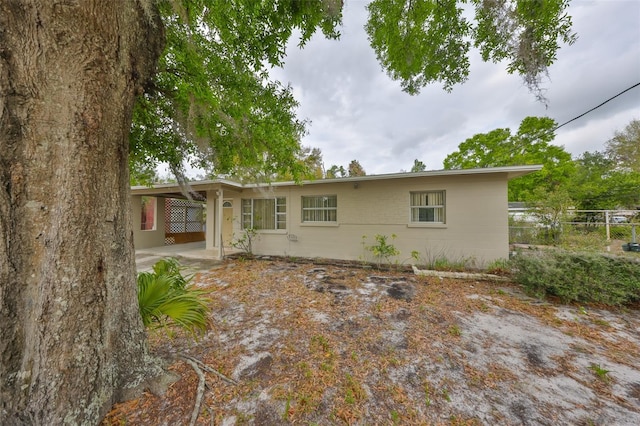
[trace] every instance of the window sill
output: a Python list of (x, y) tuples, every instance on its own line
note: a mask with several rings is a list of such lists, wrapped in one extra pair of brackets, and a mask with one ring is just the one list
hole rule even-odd
[(280, 234), (285, 235), (287, 234), (287, 230), (286, 229), (282, 229), (272, 230), (268, 229), (270, 230), (256, 230), (257, 233), (262, 234)]
[(445, 223), (440, 223), (418, 222), (412, 222), (407, 224), (408, 229), (409, 228), (427, 228), (440, 229), (444, 229), (448, 228), (447, 224)]
[(302, 227), (338, 227), (340, 226), (338, 222), (303, 222), (299, 224)]

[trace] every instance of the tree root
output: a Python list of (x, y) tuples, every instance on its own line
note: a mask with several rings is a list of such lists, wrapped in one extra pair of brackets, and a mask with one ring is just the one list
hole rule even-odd
[(198, 376), (198, 384), (196, 392), (196, 398), (190, 420), (189, 426), (195, 426), (197, 420), (201, 409), (206, 383), (206, 379), (203, 370), (217, 376), (226, 382), (233, 385), (237, 385), (238, 383), (212, 368), (207, 365), (203, 362), (186, 354), (180, 354), (179, 358), (191, 366)]
[(182, 359), (191, 366), (198, 376), (199, 379), (198, 384), (195, 403), (194, 404), (194, 408), (191, 415), (189, 426), (195, 426), (198, 417), (200, 412), (203, 397), (205, 389), (206, 380), (204, 374), (197, 364), (197, 363), (187, 358)]
[(189, 360), (197, 364), (201, 369), (213, 374), (229, 384), (234, 385), (238, 385), (238, 382), (228, 377), (214, 369), (209, 366), (201, 361), (188, 355), (184, 354), (180, 354), (179, 357), (184, 360)]

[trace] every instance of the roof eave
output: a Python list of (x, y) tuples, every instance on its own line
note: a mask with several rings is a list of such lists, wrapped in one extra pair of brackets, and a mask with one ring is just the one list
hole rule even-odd
[[(260, 183), (244, 184), (224, 179), (189, 182), (191, 189), (196, 192), (224, 188), (225, 186), (230, 189), (238, 190), (271, 186), (277, 187), (284, 186), (325, 184), (368, 181), (399, 179), (407, 179), (427, 177), (454, 176), (491, 174), (506, 174), (508, 180), (523, 176), (541, 170), (543, 165), (525, 165), (521, 166), (511, 166), (484, 168), (443, 170), (438, 170), (419, 172), (371, 175), (302, 181), (298, 183), (292, 181), (282, 182)], [(174, 192), (181, 187), (176, 183), (155, 184), (151, 187), (141, 186), (135, 186), (131, 188), (131, 193), (135, 195), (147, 195), (162, 194), (168, 192)]]

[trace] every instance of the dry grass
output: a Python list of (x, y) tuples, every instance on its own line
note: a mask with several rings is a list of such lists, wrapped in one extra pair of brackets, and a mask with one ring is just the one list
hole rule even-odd
[[(407, 273), (381, 272), (346, 267), (288, 263), (281, 261), (228, 261), (224, 266), (195, 277), (199, 285), (212, 291), (213, 329), (196, 344), (178, 334), (170, 338), (166, 333), (151, 335), (152, 348), (160, 353), (183, 352), (198, 358), (220, 372), (239, 381), (239, 386), (229, 385), (213, 375), (207, 375), (207, 389), (198, 424), (457, 424), (520, 423), (524, 415), (533, 424), (538, 419), (578, 422), (590, 419), (568, 417), (563, 404), (539, 397), (522, 377), (544, 380), (571, 380), (596, 400), (585, 400), (607, 416), (610, 410), (624, 416), (640, 416), (639, 401), (633, 392), (640, 358), (639, 313), (590, 309), (586, 315), (577, 307), (561, 307), (528, 299), (512, 285), (417, 277)], [(103, 424), (185, 424), (190, 417), (198, 378), (188, 365), (176, 361), (170, 368), (182, 377), (161, 397), (145, 394), (136, 400), (115, 406)], [(518, 318), (566, 337), (568, 343), (562, 353), (543, 355), (514, 346), (511, 358), (500, 358), (509, 348), (492, 333), (479, 333), (470, 324), (489, 315), (508, 319)], [(589, 379), (593, 375), (583, 365), (587, 359), (634, 369), (636, 375), (628, 380), (631, 391), (618, 379), (620, 389)], [(387, 291), (394, 281), (400, 287), (415, 290), (409, 301), (390, 297)]]

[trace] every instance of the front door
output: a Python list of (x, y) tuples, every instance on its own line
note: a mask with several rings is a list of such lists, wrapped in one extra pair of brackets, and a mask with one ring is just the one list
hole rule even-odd
[(223, 205), (223, 213), (222, 236), (222, 242), (223, 246), (230, 246), (233, 239), (233, 204), (232, 200), (224, 200)]

